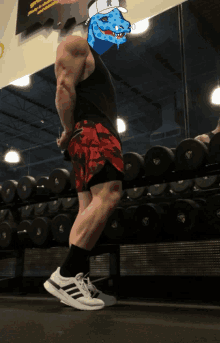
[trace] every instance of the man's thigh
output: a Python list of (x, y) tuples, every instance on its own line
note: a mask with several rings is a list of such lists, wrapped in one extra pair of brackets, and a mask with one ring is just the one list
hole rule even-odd
[(90, 190), (90, 188), (98, 184), (105, 183), (111, 181), (115, 181), (120, 180), (118, 181), (123, 181), (124, 177), (124, 175), (123, 173), (119, 171), (107, 160), (101, 171), (94, 175), (88, 184), (88, 188), (86, 189)]

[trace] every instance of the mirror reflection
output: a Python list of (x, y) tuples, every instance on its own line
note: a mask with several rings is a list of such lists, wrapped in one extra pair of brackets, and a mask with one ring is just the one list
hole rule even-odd
[[(176, 148), (181, 141), (187, 138), (195, 138), (208, 143), (212, 135), (220, 131), (219, 112), (220, 97), (219, 76), (219, 57), (217, 37), (218, 23), (217, 11), (213, 1), (208, 8), (197, 0), (186, 2), (152, 18), (135, 23), (125, 22), (126, 28), (126, 43), (122, 44), (110, 43), (101, 50), (97, 42), (93, 44), (110, 74), (115, 88), (117, 99), (117, 129), (122, 145), (123, 155), (127, 152), (136, 152), (143, 156), (152, 146), (159, 145), (170, 148)], [(1, 118), (1, 169), (0, 178), (2, 183), (6, 178), (18, 180), (25, 175), (31, 175), (37, 178), (50, 174), (51, 170), (63, 167), (71, 172), (72, 168), (68, 161), (64, 161), (56, 140), (61, 136), (63, 130), (55, 103), (57, 81), (54, 64), (32, 75), (27, 76), (14, 82), (1, 90), (0, 106)], [(86, 31), (92, 22), (88, 25), (82, 24), (82, 29)], [(69, 28), (67, 35), (73, 35), (74, 30)], [(114, 15), (123, 15), (116, 10)], [(109, 17), (108, 12), (102, 26)]]

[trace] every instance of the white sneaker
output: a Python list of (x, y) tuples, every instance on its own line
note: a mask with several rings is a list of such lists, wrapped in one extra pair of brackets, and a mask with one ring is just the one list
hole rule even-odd
[(83, 273), (78, 273), (75, 277), (65, 278), (60, 275), (60, 266), (51, 276), (44, 284), (44, 288), (51, 294), (55, 296), (61, 300), (61, 301), (66, 302), (71, 306), (80, 310), (99, 310), (105, 307), (105, 303), (100, 299), (92, 298), (89, 290), (83, 279), (84, 275)]
[[(105, 306), (106, 307), (115, 305), (117, 302), (117, 298), (113, 296), (103, 293), (103, 292), (98, 290), (95, 286), (96, 285), (92, 284), (97, 282), (99, 281), (104, 279), (103, 278), (95, 280), (93, 282), (91, 282), (89, 277), (86, 278), (86, 276), (90, 273), (87, 273), (84, 278), (83, 278), (85, 282), (87, 287), (91, 294), (91, 297), (94, 298), (100, 299), (104, 302)], [(63, 301), (60, 302), (68, 305), (68, 303)]]

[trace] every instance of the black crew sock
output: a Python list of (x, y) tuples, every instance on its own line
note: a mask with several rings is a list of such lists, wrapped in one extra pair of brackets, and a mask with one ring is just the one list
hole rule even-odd
[(79, 273), (83, 272), (85, 274), (89, 272), (89, 269), (87, 272), (86, 268), (87, 262), (90, 256), (90, 251), (80, 248), (72, 244), (70, 248), (69, 252), (60, 270), (60, 275), (64, 277), (74, 277)]

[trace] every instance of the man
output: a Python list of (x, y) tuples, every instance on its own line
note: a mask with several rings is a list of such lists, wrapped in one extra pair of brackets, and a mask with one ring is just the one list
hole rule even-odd
[[(69, 239), (70, 251), (61, 268), (57, 269), (45, 283), (44, 287), (52, 294), (68, 305), (83, 310), (97, 310), (116, 303), (116, 299), (96, 290), (88, 278), (88, 286), (84, 281), (83, 274), (89, 253), (95, 245), (104, 229), (108, 219), (119, 203), (122, 193), (122, 181), (124, 177), (124, 165), (120, 138), (117, 131), (117, 119), (116, 96), (115, 91), (110, 74), (96, 51), (88, 44), (87, 40), (77, 36), (67, 36), (58, 47), (55, 68), (55, 72), (57, 79), (56, 105), (64, 131), (61, 138), (56, 142), (61, 149), (68, 149), (75, 174), (75, 178), (79, 201), (79, 212), (70, 233)], [(113, 11), (119, 11), (120, 7), (112, 8), (112, 2), (116, 3), (116, 0), (106, 2), (111, 8), (103, 11), (105, 15)], [(119, 33), (124, 29), (121, 25), (121, 29), (117, 31), (116, 40), (122, 39), (124, 42), (124, 35)]]

